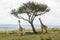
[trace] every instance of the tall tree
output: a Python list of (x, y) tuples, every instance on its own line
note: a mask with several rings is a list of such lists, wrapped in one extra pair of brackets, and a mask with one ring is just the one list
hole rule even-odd
[(27, 14), (28, 18), (29, 19), (26, 19), (20, 16), (19, 18), (24, 19), (22, 20), (28, 21), (31, 25), (32, 29), (34, 33), (37, 33), (34, 27), (33, 22), (35, 18), (35, 17), (45, 14), (47, 12), (49, 12), (49, 9), (47, 5), (45, 4), (40, 4), (32, 2), (27, 2), (29, 3), (23, 3), (23, 6), (19, 7), (16, 12), (16, 15), (14, 12), (15, 16), (19, 17), (18, 16), (18, 14), (25, 14), (23, 13)]

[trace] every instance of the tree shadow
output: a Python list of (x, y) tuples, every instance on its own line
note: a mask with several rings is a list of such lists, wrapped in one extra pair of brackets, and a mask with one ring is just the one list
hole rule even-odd
[(32, 35), (43, 34), (50, 34), (47, 32), (48, 33), (44, 32), (37, 32), (37, 34), (36, 34), (32, 32), (25, 32), (25, 35)]
[(36, 33), (30, 32), (25, 32), (25, 35), (34, 35)]

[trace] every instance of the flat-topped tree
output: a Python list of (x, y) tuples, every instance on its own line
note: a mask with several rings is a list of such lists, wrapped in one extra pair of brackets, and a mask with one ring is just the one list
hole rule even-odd
[(21, 19), (28, 21), (31, 25), (32, 29), (34, 33), (37, 33), (34, 27), (33, 22), (36, 16), (40, 16), (40, 15), (44, 14), (49, 11), (48, 6), (45, 4), (40, 4), (28, 1), (30, 2), (26, 3), (23, 3), (23, 6), (22, 6), (17, 9), (17, 14), (16, 12), (17, 16), (19, 14), (27, 14), (28, 18), (29, 19), (26, 19), (20, 16)]

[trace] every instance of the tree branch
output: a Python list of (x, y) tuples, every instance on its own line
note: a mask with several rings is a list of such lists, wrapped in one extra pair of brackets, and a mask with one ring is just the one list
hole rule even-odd
[(32, 20), (33, 22), (36, 16), (34, 15)]
[(27, 13), (29, 21), (30, 22), (31, 13)]
[(31, 17), (31, 18), (32, 23), (35, 17), (35, 13), (33, 13)]
[(45, 14), (47, 12), (44, 11), (43, 13), (37, 14), (37, 16)]
[(33, 21), (33, 17), (34, 15), (32, 13), (31, 20), (32, 21)]
[(20, 19), (22, 19), (26, 21), (30, 21), (26, 19), (20, 16)]

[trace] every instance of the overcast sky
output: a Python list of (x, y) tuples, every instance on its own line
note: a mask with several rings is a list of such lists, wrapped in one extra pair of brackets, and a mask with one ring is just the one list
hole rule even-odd
[[(60, 0), (0, 0), (0, 24), (17, 24), (17, 20), (19, 20), (17, 18), (10, 14), (12, 9), (16, 9), (20, 6), (24, 4), (22, 3), (25, 3), (29, 1), (34, 1), (35, 2), (47, 4), (50, 9), (51, 9), (50, 12), (47, 13), (41, 16), (40, 17), (44, 24), (49, 25), (60, 25)], [(39, 21), (37, 16), (36, 19), (35, 18), (34, 23), (37, 23), (38, 25)], [(27, 24), (26, 21), (22, 21), (21, 19), (21, 24)], [(26, 18), (25, 15), (24, 17)]]

